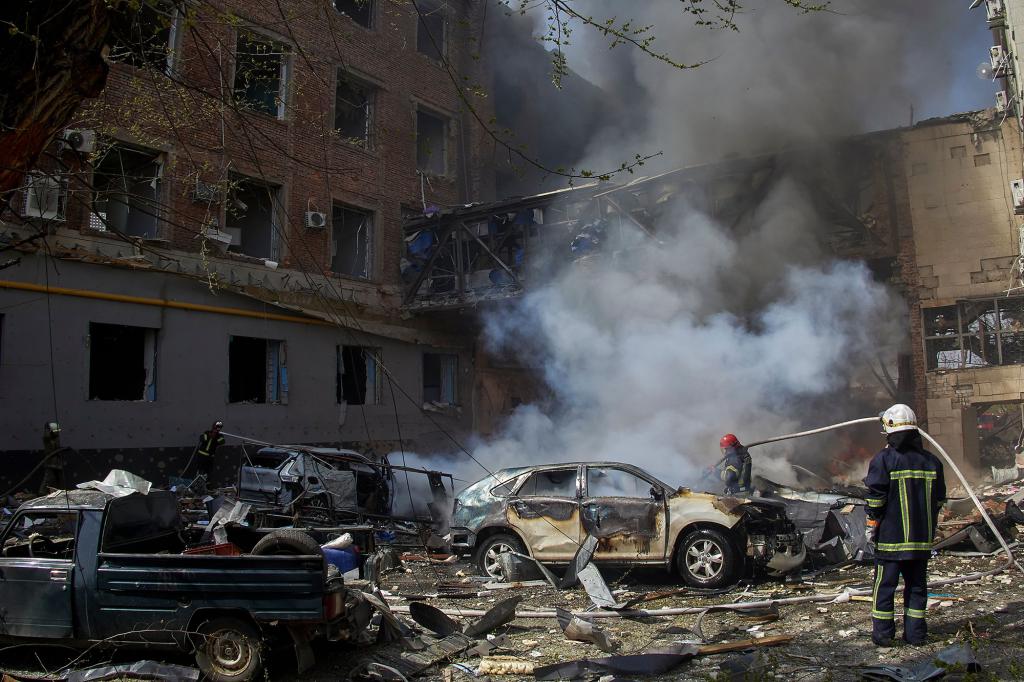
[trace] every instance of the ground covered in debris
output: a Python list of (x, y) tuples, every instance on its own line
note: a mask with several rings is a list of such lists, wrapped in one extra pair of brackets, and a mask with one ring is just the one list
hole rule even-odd
[[(1007, 680), (1024, 678), (1024, 648), (1020, 648), (1020, 629), (1024, 622), (1024, 596), (1020, 588), (1024, 576), (1007, 573), (933, 590), (929, 604), (930, 643), (920, 647), (901, 645), (879, 651), (870, 640), (870, 601), (856, 596), (846, 603), (808, 603), (779, 607), (777, 621), (769, 614), (748, 617), (733, 613), (709, 613), (698, 626), (710, 643), (750, 640), (757, 644), (779, 635), (793, 637), (788, 643), (760, 649), (752, 679), (858, 680), (862, 666), (885, 664), (911, 667), (956, 642), (970, 645), (982, 667), (978, 673), (950, 671), (945, 679)], [(473, 570), (466, 564), (407, 562), (404, 568), (392, 572), (380, 582), (392, 606), (408, 605), (409, 599), (427, 596), (428, 603), (444, 609), (486, 609), (510, 595), (523, 595), (520, 611), (559, 607), (584, 611), (590, 603), (582, 587), (559, 591), (547, 585), (487, 590), (469, 577)], [(510, 656), (539, 666), (577, 659), (608, 656), (593, 644), (566, 640), (555, 619), (518, 619), (492, 633), (501, 645), (488, 654)], [(871, 567), (855, 566), (823, 575), (812, 581), (793, 586), (769, 580), (743, 584), (726, 594), (710, 597), (682, 594), (643, 603), (645, 608), (688, 607), (801, 596), (816, 592), (840, 592), (846, 587), (870, 587)], [(600, 624), (619, 644), (616, 654), (641, 653), (682, 641), (697, 641), (697, 614), (672, 617), (600, 620)], [(272, 680), (337, 680), (364, 661), (388, 662), (401, 656), (401, 647), (395, 643), (353, 650), (341, 644), (320, 648), (316, 667), (301, 675), (273, 671)], [(603, 571), (620, 601), (635, 596), (678, 589), (677, 580), (660, 570), (648, 568), (623, 574)], [(654, 679), (734, 679), (722, 672), (721, 663), (742, 656), (736, 652), (697, 657)], [(989, 569), (1001, 563), (998, 559), (941, 557), (932, 561), (931, 579), (941, 579)], [(473, 679), (482, 659), (475, 655), (456, 655), (452, 665), (439, 665), (426, 674), (429, 679)], [(534, 679), (530, 674), (501, 679)], [(458, 598), (442, 596), (457, 592)]]

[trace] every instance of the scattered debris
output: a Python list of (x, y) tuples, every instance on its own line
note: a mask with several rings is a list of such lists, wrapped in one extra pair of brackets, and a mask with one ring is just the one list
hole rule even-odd
[(542, 680), (576, 679), (593, 675), (616, 674), (648, 674), (652, 675), (665, 673), (681, 663), (691, 659), (698, 654), (698, 647), (688, 644), (677, 644), (666, 648), (654, 649), (641, 654), (611, 656), (604, 658), (587, 658), (538, 667), (534, 670), (535, 679)]
[(165, 680), (169, 682), (195, 682), (199, 679), (200, 671), (196, 668), (158, 662), (150, 660), (144, 660), (133, 663), (101, 666), (69, 672), (63, 679), (67, 682), (97, 682), (109, 680)]
[(121, 497), (136, 493), (144, 495), (148, 494), (152, 487), (152, 483), (130, 472), (119, 469), (112, 469), (102, 481), (94, 480), (78, 484), (76, 488), (86, 490), (98, 490), (114, 497)]
[(492, 656), (481, 659), (476, 675), (533, 675), (535, 668), (535, 663), (511, 656)]
[(586, 642), (594, 644), (603, 651), (610, 653), (618, 649), (618, 644), (601, 628), (588, 620), (575, 616), (570, 612), (560, 608), (556, 608), (557, 619), (566, 638), (570, 640)]
[(893, 680), (897, 682), (921, 682), (945, 678), (948, 668), (956, 666), (959, 672), (976, 673), (980, 671), (981, 667), (969, 645), (961, 643), (946, 648), (939, 652), (932, 658), (926, 660), (911, 668), (900, 666), (885, 665), (863, 666), (857, 670), (863, 678), (870, 680)]

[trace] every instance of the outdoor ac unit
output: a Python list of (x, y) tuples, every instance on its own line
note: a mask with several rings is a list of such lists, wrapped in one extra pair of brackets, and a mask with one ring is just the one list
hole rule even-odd
[(1009, 101), (1006, 90), (1003, 90), (996, 93), (995, 98), (997, 111), (1001, 113), (1006, 111)]
[(1015, 213), (1024, 213), (1024, 179), (1015, 179), (1010, 182), (1011, 193), (1014, 205)]
[(986, 17), (989, 22), (993, 21), (1002, 17), (1005, 9), (1002, 0), (986, 0), (985, 4), (986, 6)]
[(996, 45), (991, 47), (990, 48), (990, 63), (993, 73), (998, 76), (1004, 74), (1006, 67), (1006, 53), (1001, 45)]
[(242, 242), (242, 228), (237, 228), (225, 227), (222, 231), (231, 237), (231, 242), (229, 243), (233, 246), (241, 246)]
[(75, 129), (68, 129), (63, 132), (61, 138), (66, 146), (80, 153), (91, 153), (95, 151), (96, 145), (96, 134), (93, 130)]
[(90, 214), (89, 225), (90, 229), (101, 231), (107, 231), (107, 216), (106, 212), (92, 212)]
[(307, 211), (305, 214), (305, 226), (310, 229), (325, 229), (327, 222), (327, 217), (325, 213), (314, 211)]
[(26, 177), (25, 194), (23, 216), (50, 220), (64, 220), (64, 194), (66, 190), (63, 182), (58, 178), (37, 173), (29, 173)]

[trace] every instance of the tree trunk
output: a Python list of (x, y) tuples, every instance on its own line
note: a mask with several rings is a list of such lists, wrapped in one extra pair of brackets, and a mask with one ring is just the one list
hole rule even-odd
[(7, 75), (4, 92), (0, 92), (0, 199), (6, 207), (14, 190), (21, 186), (24, 174), (34, 166), (45, 147), (71, 119), (83, 99), (97, 97), (105, 85), (108, 69), (103, 53), (110, 25), (110, 9), (104, 0), (3, 0), (0, 4), (0, 64)]

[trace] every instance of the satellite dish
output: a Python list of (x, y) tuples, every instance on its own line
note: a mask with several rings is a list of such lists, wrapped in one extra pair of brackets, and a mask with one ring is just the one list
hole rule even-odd
[(986, 80), (994, 80), (994, 73), (990, 62), (983, 62), (978, 64), (976, 70), (976, 74), (979, 79)]

